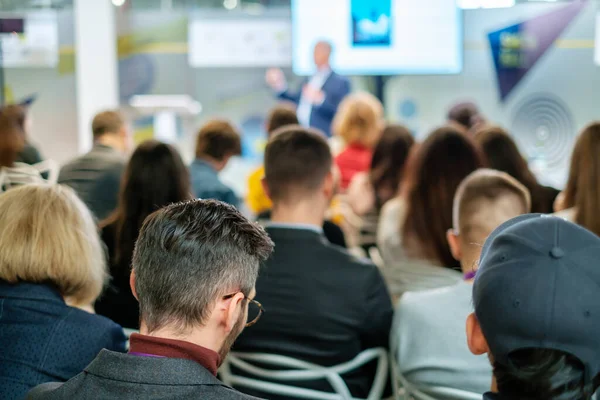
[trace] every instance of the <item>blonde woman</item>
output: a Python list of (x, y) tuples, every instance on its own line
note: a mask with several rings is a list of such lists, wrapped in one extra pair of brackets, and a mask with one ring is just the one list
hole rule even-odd
[(346, 191), (353, 177), (358, 173), (369, 171), (373, 150), (379, 139), (384, 126), (383, 115), (383, 105), (372, 95), (365, 92), (359, 92), (348, 96), (342, 101), (333, 123), (333, 130), (335, 135), (342, 139), (345, 148), (337, 155), (335, 161), (341, 173), (341, 190)]
[(0, 195), (0, 350), (0, 391), (2, 399), (22, 399), (31, 388), (45, 382), (65, 381), (83, 371), (103, 347), (115, 351), (125, 351), (125, 337), (120, 326), (105, 318), (82, 310), (90, 307), (102, 291), (107, 274), (103, 250), (92, 215), (72, 190), (66, 187), (45, 184), (20, 186)]

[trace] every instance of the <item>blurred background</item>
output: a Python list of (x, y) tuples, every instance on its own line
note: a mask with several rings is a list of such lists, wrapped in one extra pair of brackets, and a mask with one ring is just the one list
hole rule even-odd
[[(243, 156), (229, 165), (222, 177), (242, 196), (247, 172), (261, 162), (261, 152), (264, 145), (263, 121), (275, 98), (263, 79), (268, 66), (280, 66), (292, 80), (292, 56), (295, 42), (291, 0), (109, 0), (114, 11), (115, 29), (100, 22), (77, 28), (76, 21), (77, 0), (0, 0), (0, 18), (22, 20), (22, 31), (17, 38), (8, 32), (16, 29), (7, 25), (2, 37), (2, 82), (6, 102), (18, 102), (33, 95), (31, 139), (44, 151), (44, 155), (61, 163), (86, 150), (88, 145), (79, 113), (80, 96), (94, 96), (94, 89), (81, 90), (82, 81), (77, 78), (77, 34), (84, 28), (115, 39), (118, 54), (115, 68), (120, 106), (132, 122), (134, 141), (139, 141), (153, 136), (177, 144), (188, 161), (193, 158), (193, 144), (198, 126), (209, 117), (222, 116), (232, 119), (243, 131)], [(542, 182), (559, 187), (564, 185), (568, 168), (568, 161), (577, 132), (587, 123), (598, 118), (600, 99), (600, 69), (595, 52), (600, 6), (599, 1), (460, 0), (457, 4), (460, 10), (460, 67), (456, 74), (390, 74), (379, 76), (366, 72), (352, 77), (353, 88), (369, 90), (383, 99), (388, 120), (404, 123), (419, 138), (444, 121), (447, 110), (456, 102), (471, 101), (478, 105), (486, 119), (505, 127), (514, 135)], [(434, 32), (439, 27), (433, 23), (421, 28)]]

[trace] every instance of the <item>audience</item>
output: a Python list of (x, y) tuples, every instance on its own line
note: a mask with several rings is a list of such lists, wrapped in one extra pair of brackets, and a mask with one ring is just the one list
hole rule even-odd
[[(264, 165), (260, 165), (248, 178), (248, 185), (247, 204), (250, 210), (256, 215), (260, 214), (271, 209), (272, 203), (264, 191), (262, 181), (264, 174)], [(276, 130), (285, 126), (299, 124), (294, 103), (281, 103), (271, 110), (267, 119), (266, 123), (267, 139), (269, 139)]]
[(249, 319), (252, 324), (260, 314), (249, 315), (248, 304), (254, 304), (255, 284), (260, 262), (271, 254), (273, 245), (263, 229), (245, 219), (234, 207), (213, 200), (197, 200), (168, 206), (148, 217), (141, 230), (133, 256), (131, 286), (140, 304), (140, 334), (131, 335), (129, 354), (121, 354), (103, 349), (86, 369), (66, 384), (47, 384), (36, 388), (28, 395), (27, 399), (81, 399), (96, 398), (119, 399), (252, 399), (222, 384), (216, 377), (217, 370), (238, 334), (243, 330)]
[(16, 161), (28, 165), (34, 165), (44, 161), (38, 149), (27, 139), (27, 133), (31, 126), (30, 107), (36, 97), (30, 97), (23, 102), (17, 105), (12, 105), (6, 106), (6, 108), (13, 107), (19, 107), (22, 111), (23, 117), (19, 119), (20, 126), (25, 136), (25, 144), (18, 156)]
[(2, 346), (0, 361), (0, 391), (2, 399), (22, 399), (31, 388), (44, 382), (65, 381), (82, 371), (103, 347), (116, 352), (125, 350), (125, 337), (121, 328), (106, 318), (89, 313), (92, 304), (103, 288), (106, 272), (101, 244), (92, 215), (71, 189), (53, 185), (25, 185), (8, 191), (0, 196), (0, 300), (0, 342)]
[(528, 163), (524, 157), (520, 153), (516, 144), (507, 132), (501, 128), (492, 126), (487, 126), (477, 131), (475, 135), (475, 139), (484, 153), (489, 167), (507, 173), (516, 179), (528, 189), (531, 195), (532, 205), (532, 212), (537, 213), (552, 213), (555, 200), (559, 193), (559, 190), (539, 184), (535, 176), (528, 167)]
[(557, 203), (558, 215), (578, 224), (600, 236), (600, 233), (600, 151), (600, 122), (594, 122), (586, 127), (580, 135), (576, 143), (572, 154), (570, 171), (568, 180), (565, 190)]
[(404, 167), (414, 140), (410, 132), (404, 127), (400, 125), (388, 125), (384, 130), (381, 138), (375, 148), (369, 171), (356, 174), (349, 187), (347, 199), (354, 213), (361, 218), (359, 229), (359, 245), (368, 253), (370, 248), (376, 247), (379, 214), (383, 205), (398, 194), (404, 171)]
[(383, 126), (383, 105), (372, 95), (365, 92), (359, 92), (347, 96), (341, 103), (332, 125), (334, 134), (343, 140), (344, 148), (335, 158), (335, 162), (341, 173), (341, 188), (344, 192), (348, 187), (353, 177), (358, 173), (368, 171), (371, 163), (373, 149), (380, 137)]
[[(265, 157), (265, 188), (273, 203), (272, 221), (266, 229), (276, 246), (276, 251), (266, 263), (257, 281), (257, 290), (267, 311), (258, 325), (242, 334), (234, 347), (238, 351), (271, 353), (288, 356), (323, 366), (330, 366), (351, 360), (366, 348), (387, 347), (393, 310), (382, 276), (376, 267), (367, 261), (355, 258), (345, 251), (326, 242), (321, 228), (325, 214), (334, 193), (333, 160), (327, 141), (319, 132), (294, 126), (283, 129), (272, 137), (266, 148)], [(345, 380), (354, 396), (365, 396), (371, 386), (371, 371), (367, 369), (348, 374)], [(326, 381), (309, 386), (314, 389), (330, 390)]]
[(381, 213), (378, 236), (378, 242), (385, 264), (383, 271), (391, 293), (395, 298), (407, 291), (415, 291), (453, 285), (461, 279), (458, 263), (453, 257), (446, 239), (446, 231), (452, 228), (452, 203), (457, 187), (468, 174), (483, 166), (482, 157), (479, 151), (471, 139), (452, 126), (436, 129), (418, 148), (409, 161), (406, 192), (385, 205)]
[(213, 119), (205, 124), (200, 130), (197, 138), (196, 149), (196, 159), (192, 162), (190, 169), (192, 186), (195, 197), (203, 199), (213, 199), (225, 202), (239, 208), (240, 202), (233, 190), (221, 182), (218, 175), (227, 165), (231, 157), (241, 155), (241, 140), (239, 132), (227, 120)]
[(483, 248), (473, 290), (474, 313), (467, 320), (468, 346), (474, 354), (487, 354), (493, 369), (491, 392), (485, 395), (484, 399), (589, 400), (600, 384), (600, 337), (597, 333), (600, 322), (600, 303), (598, 297), (600, 274), (596, 261), (600, 256), (600, 239), (594, 234), (563, 219), (532, 214), (515, 218), (496, 229), (487, 240)]
[(147, 216), (166, 205), (191, 199), (191, 192), (188, 171), (177, 150), (170, 145), (152, 140), (143, 143), (135, 150), (125, 170), (117, 209), (109, 218), (101, 223), (102, 238), (107, 247), (111, 279), (110, 285), (96, 304), (97, 313), (106, 316), (126, 328), (139, 329), (139, 310), (138, 303), (131, 291), (129, 283), (134, 246), (143, 223)]
[(476, 104), (469, 102), (460, 102), (451, 107), (448, 112), (447, 119), (450, 124), (455, 124), (458, 128), (462, 128), (467, 132), (472, 132), (482, 124), (485, 122)]
[(96, 115), (92, 123), (92, 128), (94, 144), (90, 152), (71, 161), (62, 167), (58, 180), (62, 184), (72, 187), (89, 208), (99, 221), (104, 219), (112, 213), (117, 205), (121, 177), (124, 170), (126, 161), (124, 155), (127, 151), (129, 146), (129, 136), (126, 124), (121, 115), (115, 111), (105, 111)]
[(464, 281), (448, 287), (404, 294), (398, 303), (392, 333), (399, 370), (408, 381), (418, 386), (438, 386), (463, 390), (482, 394), (489, 390), (491, 382), (491, 368), (487, 359), (473, 356), (466, 345), (465, 320), (472, 311), (472, 284), (482, 246), (486, 238), (495, 228), (511, 218), (530, 212), (530, 197), (526, 188), (513, 178), (502, 172), (483, 169), (472, 173), (459, 186), (454, 200), (453, 229), (448, 232), (448, 241), (454, 257), (461, 262)]

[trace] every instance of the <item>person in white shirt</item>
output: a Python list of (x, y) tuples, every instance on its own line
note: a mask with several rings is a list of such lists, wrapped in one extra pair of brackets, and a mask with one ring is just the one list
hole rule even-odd
[(472, 285), (477, 268), (477, 261), (486, 238), (498, 226), (512, 218), (529, 212), (531, 205), (530, 194), (524, 186), (505, 173), (488, 169), (481, 169), (470, 174), (459, 186), (453, 204), (453, 229), (448, 232), (448, 239), (453, 256), (460, 261), (464, 276), (464, 280), (452, 286), (419, 292), (405, 293), (398, 303), (391, 335), (392, 349), (397, 358), (400, 373), (411, 383), (417, 386), (440, 386), (482, 394), (489, 390), (492, 377), (491, 366), (486, 357), (475, 356), (468, 350), (465, 323), (472, 310)]
[(331, 137), (331, 124), (341, 102), (352, 90), (348, 79), (335, 73), (331, 68), (330, 61), (332, 50), (331, 44), (325, 41), (319, 41), (314, 48), (314, 61), (317, 72), (310, 78), (304, 79), (301, 90), (295, 92), (290, 90), (284, 74), (279, 68), (270, 68), (266, 74), (266, 83), (276, 92), (278, 99), (294, 102), (297, 106), (297, 113), (300, 123), (304, 126), (318, 129), (327, 135)]

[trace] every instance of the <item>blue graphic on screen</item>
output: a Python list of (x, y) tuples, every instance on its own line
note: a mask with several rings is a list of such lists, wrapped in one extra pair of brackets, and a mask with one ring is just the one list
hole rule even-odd
[(353, 46), (389, 46), (391, 42), (392, 18), (391, 14), (392, 6), (391, 4), (392, 0), (351, 0), (352, 28)]

